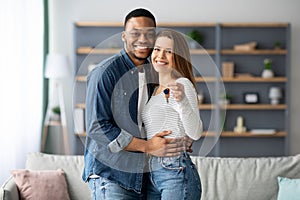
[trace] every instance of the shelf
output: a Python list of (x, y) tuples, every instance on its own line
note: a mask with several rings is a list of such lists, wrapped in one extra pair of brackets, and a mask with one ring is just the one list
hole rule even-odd
[(45, 125), (52, 126), (61, 126), (62, 125), (60, 121), (56, 121), (52, 120), (50, 121)]
[[(75, 133), (76, 136), (81, 137), (86, 137), (87, 135), (87, 133), (85, 132), (81, 133)], [(202, 132), (201, 137), (205, 137), (207, 133), (208, 132)]]
[(223, 49), (225, 50), (221, 50), (221, 54), (224, 55), (285, 55), (287, 54), (287, 50), (283, 49), (260, 49), (252, 50), (246, 51), (248, 50), (243, 51), (239, 50), (239, 51), (231, 49)]
[[(265, 82), (263, 83), (271, 82), (269, 83), (276, 82), (287, 82), (287, 78), (285, 77), (276, 77), (270, 78), (252, 77), (235, 77), (231, 78), (222, 78), (221, 81), (226, 82), (233, 82), (231, 83), (240, 82)], [(204, 77), (206, 78), (200, 77), (195, 77), (197, 83), (198, 82), (214, 82), (218, 79), (214, 77)], [(82, 75), (80, 75), (76, 77), (76, 81), (82, 82), (86, 82), (86, 76)]]
[[(267, 104), (230, 104), (225, 106), (220, 106), (219, 105), (220, 109), (233, 110), (284, 110), (288, 107), (284, 104), (275, 105)], [(201, 110), (209, 110), (216, 109), (216, 106), (213, 104), (199, 104), (198, 108)], [(85, 104), (83, 103), (78, 103), (77, 105), (76, 103), (76, 108), (80, 108), (85, 109)]]
[(76, 109), (77, 108), (85, 109), (86, 105), (85, 107), (85, 103), (77, 103), (76, 105)]
[(94, 48), (87, 46), (85, 47), (79, 47), (77, 50), (77, 54), (114, 54), (119, 53), (121, 49), (117, 48), (108, 48), (106, 49)]
[(225, 131), (227, 132), (222, 132), (221, 137), (284, 137), (286, 136), (286, 132), (283, 131), (277, 132), (273, 134), (266, 134), (262, 133), (260, 134), (256, 133), (254, 134), (250, 132), (237, 133), (235, 132), (229, 132)]
[(75, 133), (76, 136), (81, 137), (86, 137), (87, 136), (86, 132), (82, 132), (84, 133)]
[[(243, 27), (247, 28), (251, 27), (256, 28), (254, 27), (261, 28), (283, 28), (288, 27), (288, 23), (220, 23), (221, 28), (222, 27)], [(201, 23), (195, 22), (191, 22), (193, 23), (187, 22), (159, 22), (161, 23), (157, 23), (157, 27), (165, 27), (163, 26), (170, 27), (215, 27), (217, 23), (211, 22), (199, 22)], [(78, 27), (122, 27), (125, 25), (121, 22), (109, 22), (89, 21), (79, 21), (74, 24)]]
[[(284, 110), (288, 107), (284, 104), (275, 105), (267, 104), (229, 104), (224, 106), (220, 105), (219, 107), (220, 109), (233, 110)], [(199, 104), (199, 106), (198, 106), (200, 110), (207, 110), (216, 109), (216, 105), (212, 104)]]
[(83, 76), (79, 75), (81, 76), (76, 76), (76, 81), (81, 82), (86, 82), (87, 81), (87, 77), (82, 75)]
[[(94, 48), (87, 46), (82, 46), (84, 47), (79, 47), (76, 52), (78, 53), (76, 54), (115, 54), (120, 52), (121, 48), (108, 48), (106, 49)], [(212, 55), (216, 53), (216, 50), (210, 49), (191, 49), (190, 52), (193, 55), (204, 55), (208, 54)]]
[(157, 27), (215, 27), (216, 25), (216, 23), (204, 22), (196, 23), (198, 22), (159, 22), (161, 23), (157, 23)]
[(224, 82), (286, 82), (287, 80), (287, 78), (285, 77), (276, 77), (270, 78), (254, 77), (235, 77), (231, 78), (223, 77), (222, 80)]
[[(224, 77), (219, 81), (228, 82), (287, 82), (287, 78), (285, 77), (275, 77), (271, 78), (253, 77), (234, 77), (230, 78)], [(199, 82), (214, 82), (218, 79), (214, 77), (195, 77), (196, 81)]]
[(200, 49), (190, 49), (191, 56), (192, 55), (205, 55), (207, 54), (212, 55), (216, 54), (216, 50), (210, 49), (204, 49), (206, 50)]
[(107, 22), (91, 21), (80, 21), (75, 23), (75, 25), (78, 27), (122, 27), (124, 26), (122, 22)]
[(244, 28), (242, 27), (247, 28), (283, 28), (288, 27), (288, 23), (260, 23), (262, 22), (258, 23), (241, 23), (237, 22), (239, 23), (221, 23), (220, 26), (223, 27), (235, 27), (233, 28), (239, 27)]
[[(249, 132), (244, 132), (240, 133), (228, 131), (224, 131), (226, 132), (222, 132), (220, 136), (223, 137), (286, 137), (287, 133), (283, 131), (280, 131), (273, 134), (255, 133), (256, 134)], [(216, 136), (214, 132), (205, 132), (204, 135), (208, 137), (214, 137)]]
[[(284, 110), (288, 107), (284, 104), (275, 105), (267, 104), (228, 104), (230, 105), (226, 105), (226, 107), (223, 107), (224, 108), (226, 108), (228, 110)], [(222, 109), (222, 106), (221, 105), (221, 109)]]
[[(199, 23), (193, 22), (195, 23), (185, 22), (160, 22), (162, 23), (157, 23), (157, 27), (215, 27), (216, 25), (216, 23), (205, 22)], [(108, 22), (90, 21), (79, 21), (81, 22), (77, 22), (74, 24), (78, 27), (122, 27), (123, 29), (124, 24), (120, 22)]]
[(200, 110), (211, 110), (215, 108), (216, 107), (212, 104), (199, 104), (198, 107)]

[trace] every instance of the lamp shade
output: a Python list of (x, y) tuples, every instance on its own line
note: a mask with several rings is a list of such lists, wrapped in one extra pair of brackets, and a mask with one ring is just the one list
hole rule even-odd
[(71, 75), (71, 71), (69, 67), (68, 57), (60, 54), (48, 54), (46, 59), (46, 63), (45, 76), (47, 78), (55, 78), (53, 79), (67, 77), (70, 75)]
[(278, 87), (271, 87), (269, 91), (269, 98), (272, 98), (270, 99), (275, 98), (281, 98), (282, 96), (281, 89)]

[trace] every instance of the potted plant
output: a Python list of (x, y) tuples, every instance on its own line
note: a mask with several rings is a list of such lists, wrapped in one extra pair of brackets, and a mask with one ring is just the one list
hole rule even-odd
[(267, 58), (265, 59), (264, 60), (264, 69), (262, 73), (262, 77), (265, 78), (271, 78), (275, 75), (274, 74), (271, 67), (272, 63), (272, 60), (268, 58)]
[(279, 41), (276, 41), (274, 44), (274, 49), (277, 50), (281, 49), (280, 45), (281, 45)]
[(56, 106), (52, 108), (52, 120), (58, 121), (59, 119), (60, 121), (60, 117), (61, 111), (59, 106)]
[(222, 94), (220, 95), (219, 104), (221, 105), (225, 105), (230, 104), (232, 97), (232, 96), (227, 93)]
[(191, 39), (190, 42), (190, 47), (193, 48), (197, 48), (197, 45), (198, 47), (200, 43), (201, 45), (203, 41), (203, 35), (197, 30), (193, 30), (186, 33), (186, 35)]

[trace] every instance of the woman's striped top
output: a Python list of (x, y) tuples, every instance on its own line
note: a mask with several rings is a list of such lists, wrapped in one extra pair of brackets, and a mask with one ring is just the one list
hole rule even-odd
[(170, 96), (167, 103), (165, 96), (163, 92), (157, 95), (152, 95), (150, 99), (143, 109), (142, 114), (142, 120), (144, 124), (146, 133), (147, 135), (147, 139), (151, 139), (154, 135), (160, 132), (171, 129), (172, 133), (165, 137), (182, 137), (186, 135), (194, 140), (198, 140), (200, 137), (203, 129), (199, 111), (196, 91), (191, 82), (186, 78), (180, 78), (175, 81), (184, 85), (185, 96), (180, 102), (176, 102), (172, 95), (172, 90)]

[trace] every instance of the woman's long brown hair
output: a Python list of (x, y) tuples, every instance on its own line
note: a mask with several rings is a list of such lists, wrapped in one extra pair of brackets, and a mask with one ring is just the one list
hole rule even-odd
[[(157, 34), (156, 39), (160, 37), (165, 37), (170, 38), (173, 42), (173, 60), (174, 66), (172, 66), (174, 70), (172, 72), (172, 78), (176, 79), (182, 77), (188, 78), (192, 83), (195, 89), (197, 88), (195, 78), (193, 72), (190, 53), (188, 45), (183, 35), (180, 33), (174, 30), (170, 29), (166, 29), (162, 30)], [(152, 72), (154, 80), (158, 80), (158, 75), (156, 71), (155, 71), (152, 66)]]

